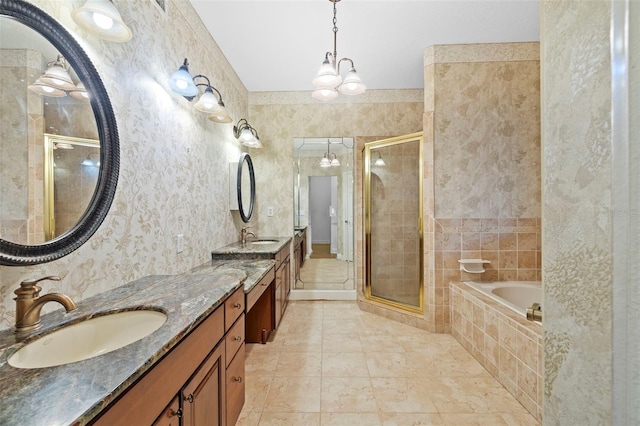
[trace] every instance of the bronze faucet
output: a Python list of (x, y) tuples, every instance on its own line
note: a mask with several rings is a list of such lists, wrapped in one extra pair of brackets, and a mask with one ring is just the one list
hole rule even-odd
[(254, 233), (250, 232), (247, 231), (248, 227), (244, 227), (246, 228), (242, 228), (241, 233), (241, 242), (242, 244), (246, 244), (246, 240), (247, 236), (251, 235), (252, 236), (255, 238), (257, 238), (257, 237)]
[(36, 330), (41, 326), (40, 318), (41, 310), (45, 303), (53, 301), (61, 303), (67, 312), (75, 309), (76, 305), (68, 296), (58, 293), (50, 293), (39, 297), (39, 292), (43, 289), (37, 283), (43, 280), (49, 280), (60, 281), (59, 276), (49, 276), (38, 279), (25, 280), (20, 283), (20, 287), (13, 292), (18, 296), (13, 300), (16, 300), (16, 313), (15, 332), (18, 333)]

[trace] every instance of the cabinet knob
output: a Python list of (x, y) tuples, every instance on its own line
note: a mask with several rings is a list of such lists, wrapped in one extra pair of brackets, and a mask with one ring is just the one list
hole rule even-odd
[(171, 409), (168, 414), (168, 417), (176, 417), (181, 418), (182, 416), (182, 411), (183, 410), (179, 409), (176, 411), (175, 411)]
[(234, 377), (233, 380), (234, 382), (241, 383), (242, 381), (242, 377)]
[(239, 342), (243, 339), (242, 338), (241, 336), (235, 336), (233, 339), (234, 341)]
[(185, 396), (185, 400), (190, 403), (193, 403), (194, 399), (193, 395), (191, 394), (187, 394), (189, 395)]
[(233, 304), (233, 307), (239, 309), (243, 308), (242, 307), (242, 304), (237, 302)]

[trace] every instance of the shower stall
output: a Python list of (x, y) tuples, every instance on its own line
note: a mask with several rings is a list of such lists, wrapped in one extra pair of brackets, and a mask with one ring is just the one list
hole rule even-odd
[(366, 143), (364, 149), (364, 200), (365, 252), (365, 297), (369, 300), (404, 311), (422, 314), (424, 309), (423, 296), (423, 176), (422, 133)]

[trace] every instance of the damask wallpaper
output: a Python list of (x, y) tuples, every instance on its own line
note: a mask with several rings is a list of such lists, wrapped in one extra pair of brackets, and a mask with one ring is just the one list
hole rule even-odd
[[(116, 5), (133, 32), (133, 39), (123, 44), (104, 41), (79, 29), (70, 18), (71, 10), (84, 4), (83, 0), (33, 0), (34, 4), (59, 20), (78, 40), (98, 70), (111, 99), (118, 126), (121, 150), (120, 174), (114, 203), (106, 219), (96, 234), (74, 253), (54, 262), (28, 267), (0, 267), (0, 328), (13, 326), (15, 305), (13, 291), (23, 279), (59, 274), (61, 282), (43, 282), (43, 292), (60, 291), (77, 301), (147, 275), (181, 273), (210, 259), (210, 250), (236, 240), (241, 221), (228, 208), (228, 163), (237, 160), (242, 148), (232, 135), (232, 124), (215, 124), (183, 98), (171, 92), (167, 82), (171, 74), (188, 58), (192, 72), (206, 74), (220, 91), (235, 121), (247, 115), (248, 93), (187, 0), (167, 2), (166, 14), (149, 1), (116, 1)], [(176, 234), (184, 234), (184, 253), (176, 253)]]

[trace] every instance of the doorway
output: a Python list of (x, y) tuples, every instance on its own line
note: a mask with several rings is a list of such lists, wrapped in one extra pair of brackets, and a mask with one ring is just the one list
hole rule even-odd
[(336, 258), (338, 249), (337, 238), (337, 203), (338, 181), (337, 176), (309, 176), (309, 223), (311, 238), (311, 246), (310, 259), (327, 258)]

